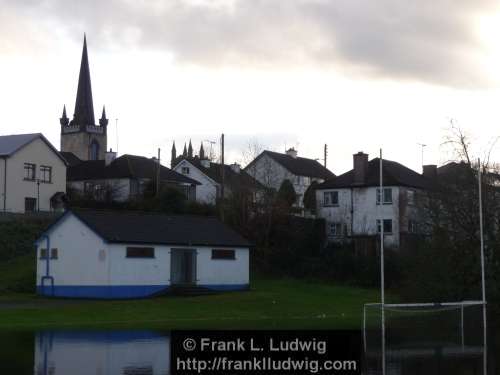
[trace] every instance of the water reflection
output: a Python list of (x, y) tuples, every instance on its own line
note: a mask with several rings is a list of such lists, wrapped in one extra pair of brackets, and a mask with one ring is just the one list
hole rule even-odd
[(34, 365), (36, 375), (65, 375), (69, 374), (80, 375), (99, 375), (112, 374), (135, 375), (147, 375), (168, 374), (170, 363), (170, 340), (169, 335), (150, 331), (98, 331), (94, 332), (62, 331), (46, 331), (37, 333), (35, 339), (35, 361)]
[(488, 354), (486, 320), (486, 306), (481, 306), (480, 310), (466, 320), (462, 309), (458, 319), (453, 319), (453, 316), (444, 317), (420, 317), (412, 316), (391, 320), (386, 318), (386, 314), (382, 314), (380, 327), (367, 330), (364, 334), (365, 342), (365, 366), (364, 373), (368, 375), (439, 375), (443, 374), (466, 375), (488, 375)]

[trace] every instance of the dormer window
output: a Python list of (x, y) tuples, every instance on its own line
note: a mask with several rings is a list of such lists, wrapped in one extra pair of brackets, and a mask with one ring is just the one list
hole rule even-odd
[(183, 173), (181, 174), (189, 175), (190, 171), (190, 168), (188, 167), (182, 167), (181, 172)]

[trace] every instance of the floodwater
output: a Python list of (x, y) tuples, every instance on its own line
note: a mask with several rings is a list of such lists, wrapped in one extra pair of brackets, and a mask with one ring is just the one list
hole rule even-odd
[[(463, 375), (500, 375), (498, 361), (500, 330), (492, 324), (488, 324), (487, 341), (484, 340), (481, 314), (470, 310), (461, 315), (460, 311), (450, 309), (437, 314), (422, 312), (418, 314), (387, 313), (385, 317), (385, 345), (382, 345), (381, 325), (377, 327), (378, 315), (372, 314), (369, 328), (364, 332), (363, 365), (363, 374), (406, 375), (440, 375), (444, 374)], [(0, 374), (71, 375), (105, 375), (109, 374), (138, 375), (170, 374), (170, 331), (136, 330), (131, 331), (115, 330), (56, 330), (0, 332)]]

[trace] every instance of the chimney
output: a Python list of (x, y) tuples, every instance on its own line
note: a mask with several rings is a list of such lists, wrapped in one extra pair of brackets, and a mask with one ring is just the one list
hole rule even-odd
[(368, 155), (360, 151), (356, 154), (353, 155), (353, 160), (354, 182), (356, 184), (364, 184), (366, 181), (366, 177), (368, 169)]
[(117, 153), (110, 149), (109, 151), (105, 152), (105, 166), (108, 166), (110, 163), (116, 159)]
[(202, 159), (201, 161), (200, 159), (200, 164), (205, 168), (210, 168), (210, 164), (211, 164), (210, 160), (206, 159)]
[(241, 169), (241, 167), (238, 163), (234, 163), (230, 165), (230, 167), (234, 172), (239, 174)]
[(297, 158), (297, 152), (293, 147), (291, 148), (286, 151), (286, 155), (291, 156), (293, 158)]
[(424, 165), (423, 168), (423, 172), (422, 174), (423, 176), (433, 180), (437, 178), (437, 165)]

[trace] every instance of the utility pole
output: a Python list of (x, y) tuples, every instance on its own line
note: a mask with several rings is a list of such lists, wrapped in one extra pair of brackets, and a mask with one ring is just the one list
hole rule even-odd
[(416, 143), (421, 146), (421, 165), (423, 169), (424, 161), (424, 147), (428, 146), (427, 145), (422, 143)]
[(223, 222), (224, 220), (224, 200), (225, 180), (225, 171), (224, 150), (225, 147), (224, 142), (224, 133), (222, 133), (221, 138), (221, 218)]
[(324, 167), (327, 168), (327, 162), (328, 150), (328, 146), (326, 143), (324, 146)]
[(156, 167), (156, 197), (159, 197), (160, 189), (160, 160), (161, 150), (162, 149), (158, 148), (157, 169)]

